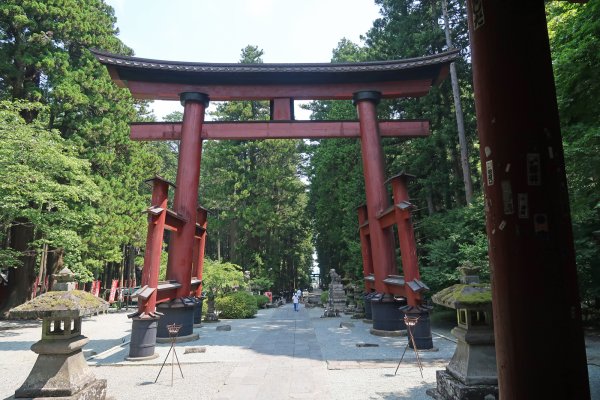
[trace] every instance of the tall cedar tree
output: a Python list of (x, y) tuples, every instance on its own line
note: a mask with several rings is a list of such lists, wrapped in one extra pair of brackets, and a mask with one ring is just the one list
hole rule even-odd
[[(0, 5), (0, 99), (38, 101), (47, 106), (47, 112), (41, 115), (38, 108), (21, 109), (21, 115), (28, 124), (41, 119), (49, 130), (57, 130), (79, 157), (88, 160), (92, 179), (99, 190), (101, 200), (94, 204), (94, 214), (80, 217), (90, 222), (80, 226), (78, 233), (79, 241), (63, 248), (53, 248), (46, 264), (50, 267), (66, 265), (75, 270), (80, 280), (89, 280), (93, 274), (98, 275), (106, 267), (118, 267), (123, 258), (123, 249), (130, 245), (140, 246), (145, 235), (145, 219), (141, 213), (148, 200), (147, 192), (141, 182), (161, 169), (161, 160), (155, 153), (155, 147), (128, 141), (128, 122), (139, 118), (144, 105), (136, 107), (133, 100), (126, 90), (117, 88), (111, 81), (105, 68), (96, 61), (88, 49), (95, 48), (122, 54), (132, 53), (116, 36), (114, 11), (101, 0), (59, 0), (47, 1), (25, 0), (5, 0)], [(32, 277), (40, 251), (39, 240), (44, 239), (51, 243), (54, 239), (29, 220), (19, 222), (4, 220), (3, 225), (11, 228), (2, 246), (20, 250), (22, 267), (30, 272), (25, 275)], [(17, 303), (25, 301), (31, 290), (20, 290), (14, 298)], [(68, 255), (62, 261), (62, 254), (79, 254), (77, 261)], [(4, 304), (5, 309), (13, 304)]]

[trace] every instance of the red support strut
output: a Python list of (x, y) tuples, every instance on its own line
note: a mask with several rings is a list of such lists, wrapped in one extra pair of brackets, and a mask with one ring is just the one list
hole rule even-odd
[(197, 223), (201, 230), (199, 236), (196, 236), (195, 244), (194, 248), (192, 277), (194, 277), (201, 282), (193, 292), (193, 294), (198, 298), (202, 296), (202, 290), (203, 268), (205, 250), (207, 222), (207, 210), (202, 207), (197, 207)]
[(417, 306), (421, 304), (421, 298), (420, 291), (415, 291), (409, 283), (420, 282), (414, 286), (421, 289), (415, 238), (411, 217), (411, 212), (412, 204), (410, 203), (407, 188), (407, 182), (413, 176), (404, 173), (391, 178), (394, 203), (394, 212), (398, 233), (401, 258), (404, 277), (407, 287), (405, 291), (407, 302), (409, 306)]
[(148, 210), (148, 228), (146, 244), (146, 248), (144, 256), (144, 265), (142, 273), (142, 287), (146, 285), (151, 293), (146, 299), (142, 298), (138, 298), (138, 310), (139, 314), (142, 318), (146, 318), (154, 316), (156, 306), (157, 294), (157, 289), (159, 277), (160, 263), (167, 210), (168, 191), (169, 183), (158, 176), (150, 180), (153, 184), (151, 206)]
[[(363, 274), (364, 278), (368, 278), (374, 273), (373, 266), (373, 262), (368, 224), (368, 217), (366, 204), (358, 207), (359, 232), (361, 244), (361, 250), (363, 265)], [(374, 288), (370, 281), (365, 280), (364, 285), (365, 293), (369, 293)]]

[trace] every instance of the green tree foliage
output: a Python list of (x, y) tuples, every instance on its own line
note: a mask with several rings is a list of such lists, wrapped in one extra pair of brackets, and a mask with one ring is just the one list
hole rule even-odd
[(600, 202), (598, 178), (600, 174), (600, 115), (599, 111), (600, 83), (597, 77), (600, 72), (600, 3), (595, 0), (583, 5), (564, 4), (559, 2), (552, 2), (547, 5), (549, 31), (561, 124), (573, 223), (577, 262), (583, 297), (587, 299), (600, 296), (600, 250), (598, 244), (600, 237)]
[(427, 283), (434, 293), (444, 288), (459, 278), (457, 268), (461, 266), (468, 266), (476, 269), (483, 280), (487, 280), (489, 276), (487, 237), (485, 232), (483, 199), (481, 195), (472, 204), (462, 207), (436, 213), (419, 220), (418, 227), (417, 246), (422, 279)]
[[(80, 158), (74, 148), (56, 130), (48, 131), (43, 120), (36, 119), (27, 124), (21, 116), (23, 110), (43, 110), (42, 105), (22, 102), (16, 103), (4, 101), (0, 103), (0, 185), (0, 196), (3, 200), (0, 206), (0, 232), (5, 233), (10, 225), (20, 221), (34, 227), (37, 240), (30, 245), (34, 248), (44, 242), (54, 248), (68, 248), (72, 250), (65, 255), (65, 263), (77, 274), (85, 276), (89, 273), (84, 267), (82, 256), (87, 247), (78, 233), (94, 224), (95, 215), (93, 210), (100, 200), (100, 192), (89, 174), (89, 162)], [(3, 266), (16, 266), (22, 262), (15, 263), (13, 250), (7, 248), (0, 251)]]
[[(58, 133), (73, 156), (88, 161), (88, 179), (94, 184), (90, 194), (100, 198), (91, 207), (78, 215), (79, 225), (63, 220), (62, 230), (73, 233), (70, 243), (64, 243), (65, 263), (81, 272), (80, 278), (84, 280), (98, 274), (107, 266), (118, 267), (123, 259), (124, 246), (140, 247), (145, 236), (146, 218), (141, 212), (148, 204), (148, 191), (141, 181), (161, 171), (163, 162), (157, 154), (157, 146), (130, 142), (128, 122), (151, 119), (144, 103), (135, 103), (127, 90), (118, 88), (112, 82), (105, 68), (97, 62), (88, 49), (95, 48), (121, 54), (132, 53), (116, 36), (114, 11), (101, 0), (56, 0), (51, 2), (32, 0), (7, 0), (0, 3), (0, 99), (34, 101), (44, 104), (43, 115), (38, 107), (20, 108), (20, 114), (26, 123), (43, 124), (48, 131)], [(46, 235), (43, 239), (49, 243), (57, 242), (58, 233), (44, 231), (37, 226), (37, 221), (31, 220), (15, 225), (15, 221), (7, 220), (2, 223), (12, 227), (6, 242), (19, 249), (27, 259), (24, 264), (30, 271), (28, 279), (32, 277), (35, 258), (39, 251), (40, 235)], [(25, 289), (18, 301), (23, 301), (29, 289)], [(62, 265), (62, 260), (52, 260), (55, 265)], [(82, 190), (92, 186), (81, 185)]]
[(203, 283), (203, 288), (208, 292), (212, 292), (216, 294), (227, 294), (235, 289), (243, 287), (244, 283), (244, 275), (240, 266), (229, 262), (221, 262), (212, 260), (208, 258), (204, 260)]
[[(214, 258), (221, 257), (239, 265), (250, 272), (253, 278), (264, 278), (273, 282), (276, 290), (288, 290), (300, 284), (308, 285), (311, 262), (310, 226), (307, 222), (306, 211), (307, 202), (306, 185), (302, 182), (299, 169), (305, 145), (301, 140), (257, 140), (253, 141), (215, 141), (204, 143), (200, 197), (202, 203), (216, 214), (210, 221), (210, 230), (217, 233), (208, 236), (207, 253)], [(214, 119), (224, 121), (245, 121), (268, 120), (270, 112), (268, 101), (240, 101), (217, 104), (217, 110), (211, 115)], [(247, 46), (242, 52), (241, 63), (261, 63), (262, 51), (253, 46)]]
[(248, 292), (242, 291), (237, 291), (216, 299), (215, 303), (216, 309), (220, 312), (219, 317), (224, 318), (238, 319), (245, 318), (252, 318), (257, 313), (258, 309), (257, 301), (253, 295)]

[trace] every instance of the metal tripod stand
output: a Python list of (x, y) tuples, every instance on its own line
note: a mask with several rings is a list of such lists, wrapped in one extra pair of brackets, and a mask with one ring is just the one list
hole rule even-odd
[(401, 358), (398, 364), (394, 375), (396, 375), (400, 365), (403, 359), (407, 349), (412, 342), (413, 348), (415, 353), (422, 378), (423, 378), (423, 367), (417, 348), (414, 338), (412, 330), (417, 323), (420, 317), (411, 317), (405, 314), (404, 319), (407, 328), (409, 339), (406, 345)]
[(167, 328), (171, 342), (170, 348), (168, 352), (156, 378), (154, 383), (156, 383), (169, 356), (172, 350), (171, 361), (172, 370), (171, 381), (171, 386), (173, 386), (174, 364), (174, 357), (177, 361), (177, 364), (179, 368), (182, 378), (184, 378), (178, 357), (176, 353), (175, 346), (176, 338), (180, 329), (181, 329), (182, 325), (178, 325), (174, 323), (175, 324), (167, 325)]

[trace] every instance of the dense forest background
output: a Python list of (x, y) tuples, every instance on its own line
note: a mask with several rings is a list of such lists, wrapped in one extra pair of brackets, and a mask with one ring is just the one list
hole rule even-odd
[[(141, 267), (146, 229), (145, 209), (150, 203), (150, 188), (142, 182), (156, 174), (175, 181), (178, 146), (177, 142), (130, 142), (128, 122), (155, 120), (146, 103), (133, 100), (127, 91), (116, 87), (88, 50), (94, 48), (130, 56), (134, 52), (119, 40), (115, 12), (101, 0), (57, 0), (49, 3), (33, 0), (4, 0), (0, 5), (0, 252), (0, 310), (26, 301), (38, 276), (44, 291), (44, 277), (67, 265), (82, 282), (114, 278), (129, 279)], [(356, 208), (365, 201), (359, 142), (343, 139), (317, 141), (287, 140), (206, 142), (203, 149), (200, 203), (210, 210), (207, 255), (214, 265), (249, 271), (255, 287), (280, 291), (309, 285), (314, 253), (323, 275), (333, 267), (341, 276), (361, 283), (362, 270)], [(456, 281), (458, 266), (469, 264), (487, 275), (488, 263), (467, 27), (464, 1), (375, 0), (381, 14), (358, 44), (342, 38), (332, 54), (332, 62), (384, 60), (426, 56), (455, 47), (461, 50), (461, 60), (456, 63), (457, 86), (455, 97), (450, 78), (424, 98), (382, 102), (378, 109), (380, 118), (428, 118), (431, 122), (431, 137), (411, 140), (384, 139), (387, 176), (404, 171), (418, 176), (408, 189), (418, 209), (414, 217), (422, 278), (435, 291)], [(592, 0), (583, 6), (551, 1), (546, 7), (561, 117), (582, 298), (587, 301), (600, 297), (600, 208), (598, 184), (600, 166), (600, 1)], [(257, 120), (269, 118), (269, 102), (220, 103), (210, 117), (216, 120)], [(351, 102), (320, 101), (307, 105), (314, 119), (357, 119)], [(262, 62), (261, 46), (249, 45), (241, 51), (240, 63)], [(457, 122), (457, 106), (463, 114), (464, 138), (460, 138)], [(176, 113), (167, 118), (176, 121), (182, 117)]]

